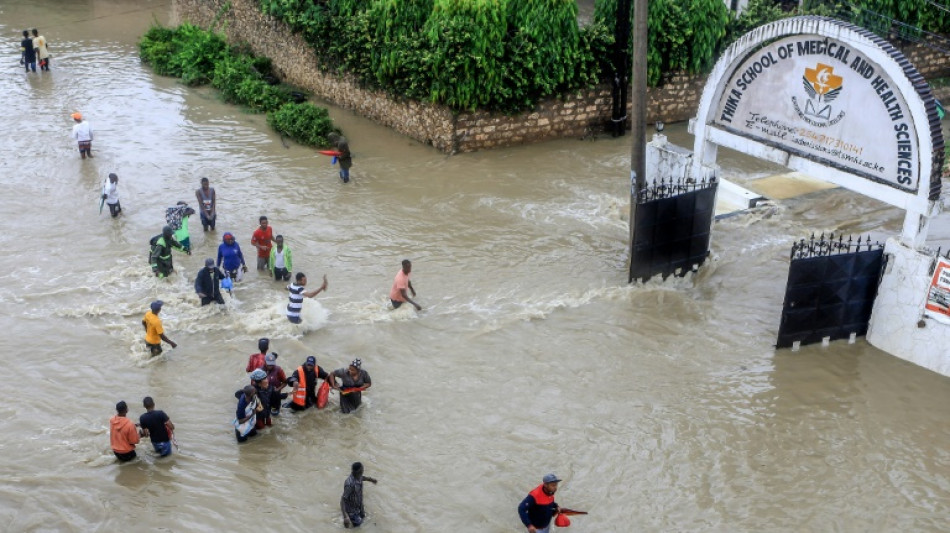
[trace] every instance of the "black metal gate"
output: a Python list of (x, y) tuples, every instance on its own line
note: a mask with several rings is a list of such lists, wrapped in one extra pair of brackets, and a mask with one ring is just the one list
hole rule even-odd
[(883, 244), (876, 242), (872, 243), (869, 236), (863, 243), (860, 237), (855, 241), (822, 234), (807, 241), (803, 239), (792, 246), (788, 280), (776, 348), (791, 347), (795, 341), (805, 344), (820, 342), (827, 336), (831, 340), (847, 338), (853, 333), (859, 336), (865, 335), (884, 266)]
[(708, 255), (711, 226), (715, 210), (715, 197), (718, 183), (715, 179), (696, 182), (690, 179), (659, 181), (645, 188), (637, 193), (633, 241), (631, 249), (630, 281), (637, 279), (645, 281), (657, 274), (662, 274), (664, 279), (672, 274), (684, 275), (703, 263)]

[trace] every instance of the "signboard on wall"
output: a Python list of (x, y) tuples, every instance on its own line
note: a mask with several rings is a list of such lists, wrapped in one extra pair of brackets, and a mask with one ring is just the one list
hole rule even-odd
[(927, 300), (925, 308), (928, 316), (943, 323), (950, 324), (950, 261), (942, 258), (938, 260), (929, 288)]
[[(771, 42), (749, 53), (725, 74), (721, 96), (712, 106), (711, 123), (728, 131), (909, 193), (916, 193), (921, 183), (920, 144), (911, 114), (903, 95), (885, 69), (848, 42), (813, 34), (802, 34), (787, 37)], [(927, 185), (930, 177), (925, 175), (923, 181)]]

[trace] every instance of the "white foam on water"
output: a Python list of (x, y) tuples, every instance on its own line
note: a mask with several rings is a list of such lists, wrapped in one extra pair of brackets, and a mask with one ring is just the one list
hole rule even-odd
[(241, 310), (232, 314), (230, 327), (234, 329), (235, 333), (248, 334), (254, 338), (261, 337), (275, 338), (286, 337), (295, 337), (305, 333), (321, 329), (329, 323), (330, 313), (319, 301), (313, 299), (305, 298), (301, 312), (301, 324), (293, 324), (287, 318), (287, 300), (282, 294), (263, 302), (259, 306)]
[(498, 330), (515, 323), (547, 319), (551, 314), (561, 310), (577, 308), (601, 301), (635, 300), (651, 293), (658, 293), (662, 299), (662, 293), (675, 293), (685, 286), (692, 286), (691, 275), (684, 278), (680, 278), (671, 276), (664, 281), (659, 275), (644, 283), (637, 283), (620, 286), (602, 286), (575, 293), (568, 292), (541, 294), (526, 299), (513, 293), (507, 295), (496, 293), (488, 296), (483, 300), (473, 300), (453, 307), (456, 311), (475, 315), (480, 318), (479, 333), (487, 333)]
[(586, 193), (578, 191), (577, 195), (572, 195), (565, 199), (542, 202), (519, 201), (508, 198), (487, 197), (479, 199), (478, 206), (492, 209), (501, 213), (512, 215), (532, 223), (560, 224), (566, 221), (578, 222), (593, 227), (610, 226), (622, 229), (626, 227), (629, 216), (629, 200), (606, 193)]
[[(164, 304), (160, 315), (167, 337), (180, 343), (190, 335), (228, 331), (236, 338), (292, 338), (321, 329), (329, 323), (331, 313), (317, 300), (305, 298), (301, 314), (302, 324), (292, 324), (286, 317), (287, 298), (284, 291), (267, 292), (264, 299), (252, 297), (254, 291), (248, 281), (236, 285), (231, 294), (223, 293), (224, 305), (213, 303), (202, 307), (193, 287), (193, 275), (185, 268), (177, 267), (175, 273), (166, 278), (156, 278), (146, 265), (134, 259), (119, 260), (105, 270), (93, 272), (84, 279), (71, 280), (72, 286), (29, 295), (39, 304), (26, 314), (38, 318), (59, 317), (94, 320), (97, 327), (120, 339), (129, 347), (127, 355), (136, 366), (145, 367), (174, 358), (174, 351), (166, 344), (161, 355), (152, 357), (144, 344), (144, 334), (141, 321), (153, 300), (162, 300)], [(58, 300), (65, 294), (79, 294), (70, 305), (62, 305)]]
[[(559, 202), (550, 202), (548, 206), (549, 214), (546, 218), (545, 222), (559, 222), (557, 218), (572, 220), (584, 223), (592, 227), (610, 226), (625, 229), (629, 218), (629, 199), (618, 197), (614, 195), (603, 193), (589, 193), (585, 194), (578, 192), (577, 196), (568, 196), (567, 201)], [(571, 202), (570, 198), (577, 198)]]
[(394, 310), (388, 296), (380, 298), (377, 294), (372, 299), (356, 301), (340, 305), (337, 310), (343, 318), (344, 322), (352, 324), (368, 324), (386, 322), (395, 322), (412, 320), (419, 316), (412, 305), (407, 303)]

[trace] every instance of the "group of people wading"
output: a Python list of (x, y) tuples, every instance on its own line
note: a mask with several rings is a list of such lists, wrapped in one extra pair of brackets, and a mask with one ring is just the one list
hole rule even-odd
[[(245, 369), (249, 374), (250, 383), (234, 393), (238, 403), (233, 423), (236, 439), (240, 444), (257, 435), (259, 430), (272, 426), (272, 418), (280, 415), (281, 406), (296, 412), (312, 408), (323, 409), (328, 403), (330, 390), (339, 391), (341, 412), (348, 413), (355, 411), (362, 404), (362, 393), (373, 385), (369, 373), (362, 368), (362, 361), (356, 358), (346, 367), (329, 372), (317, 364), (315, 356), (309, 356), (287, 377), (282, 367), (277, 364), (278, 353), (268, 351), (271, 343), (266, 337), (258, 341), (258, 352), (251, 354)], [(289, 397), (290, 401), (282, 405), (281, 401)], [(286, 387), (291, 387), (290, 392), (283, 392)]]
[[(309, 356), (288, 376), (277, 362), (278, 354), (270, 350), (270, 339), (260, 338), (257, 352), (251, 354), (245, 368), (250, 382), (234, 393), (237, 403), (233, 424), (236, 442), (244, 443), (272, 424), (283, 408), (296, 412), (327, 407), (331, 389), (338, 392), (341, 413), (350, 413), (361, 407), (362, 393), (372, 386), (372, 379), (357, 357), (345, 367), (330, 371), (318, 365), (315, 356)], [(275, 236), (266, 216), (261, 216), (250, 241), (257, 251), (257, 270), (267, 272), (277, 282), (288, 282), (289, 301), (286, 316), (291, 323), (300, 324), (303, 298), (311, 298), (328, 289), (326, 275), (317, 289), (306, 292), (307, 276), (299, 271), (291, 278), (293, 270), (292, 254), (282, 235)], [(156, 409), (152, 397), (144, 397), (144, 412), (136, 425), (128, 416), (128, 405), (123, 401), (116, 403), (116, 413), (110, 420), (110, 445), (120, 463), (137, 458), (135, 448), (143, 436), (149, 438), (157, 455), (165, 458), (177, 444), (174, 434), (175, 427), (166, 413)], [(195, 279), (194, 286), (202, 307), (211, 303), (224, 304), (222, 290), (230, 291), (248, 269), (243, 253), (232, 232), (224, 232), (216, 259), (208, 257)], [(191, 255), (189, 217), (197, 213), (185, 201), (166, 209), (166, 223), (161, 233), (150, 239), (149, 262), (154, 275), (162, 279), (174, 273), (172, 249)], [(553, 499), (561, 480), (553, 473), (544, 476), (540, 485), (530, 492), (518, 506), (518, 515), (528, 532), (547, 533), (553, 524), (563, 528), (571, 523), (567, 516), (586, 513), (560, 507)], [(364, 475), (363, 463), (355, 462), (345, 482), (339, 504), (344, 527), (360, 527), (366, 516), (363, 504), (363, 481), (377, 483), (376, 479)], [(154, 300), (142, 320), (146, 346), (151, 356), (162, 354), (162, 342), (174, 348), (178, 345), (166, 336), (160, 316), (164, 301)], [(394, 278), (389, 296), (393, 310), (408, 302), (417, 310), (423, 309), (415, 300), (416, 292), (410, 280), (412, 265), (407, 258)], [(200, 187), (195, 193), (203, 231), (215, 231), (217, 219), (217, 197), (207, 178), (202, 178)], [(76, 112), (74, 134), (82, 157), (91, 157), (92, 128)], [(117, 175), (112, 173), (102, 189), (102, 204), (108, 203), (112, 218), (121, 214)], [(349, 182), (349, 154), (345, 139), (335, 138), (333, 143), (346, 150), (347, 159), (341, 158), (341, 181)]]
[[(295, 412), (326, 408), (331, 390), (338, 391), (341, 413), (351, 413), (362, 405), (362, 393), (372, 386), (372, 379), (359, 358), (354, 359), (345, 367), (330, 371), (318, 365), (315, 356), (309, 356), (288, 376), (277, 362), (278, 354), (270, 350), (270, 339), (263, 338), (258, 341), (258, 352), (251, 355), (245, 368), (250, 382), (234, 393), (237, 403), (233, 424), (236, 442), (243, 443), (271, 425), (285, 407)], [(110, 440), (114, 454), (121, 463), (137, 458), (135, 447), (142, 437), (149, 437), (157, 454), (162, 457), (171, 455), (174, 426), (166, 413), (154, 409), (154, 401), (148, 396), (143, 404), (147, 411), (136, 425), (128, 416), (128, 406), (123, 400), (116, 405), (116, 413), (110, 421)], [(203, 307), (211, 303), (225, 304), (221, 290), (229, 291), (248, 269), (243, 253), (232, 232), (225, 232), (216, 258), (208, 258), (195, 277), (194, 287)], [(149, 263), (155, 277), (164, 278), (174, 273), (173, 249), (191, 255), (189, 217), (197, 213), (185, 201), (166, 209), (166, 225), (149, 242)], [(257, 251), (257, 270), (267, 272), (277, 282), (290, 282), (293, 263), (291, 249), (286, 246), (282, 235), (275, 236), (266, 216), (261, 216), (250, 241)], [(362, 494), (363, 481), (377, 483), (375, 479), (363, 475), (363, 465), (358, 462), (351, 465), (351, 473), (345, 482), (340, 507), (345, 527), (359, 527), (365, 518)], [(145, 331), (145, 344), (151, 356), (162, 354), (162, 342), (174, 348), (178, 345), (166, 336), (160, 315), (164, 306), (164, 301), (154, 300), (142, 320)], [(326, 290), (328, 284), (325, 275), (319, 288), (306, 292), (306, 275), (298, 271), (287, 288), (289, 295), (286, 316), (291, 323), (300, 323), (303, 298), (312, 297)], [(217, 219), (217, 195), (207, 178), (202, 178), (200, 188), (195, 191), (202, 226), (205, 232), (215, 231)], [(416, 292), (410, 281), (411, 261), (404, 260), (394, 279), (389, 297), (394, 309), (407, 302), (419, 310), (423, 309), (414, 300)], [(123, 211), (119, 202), (118, 176), (112, 172), (102, 188), (101, 203), (109, 205), (111, 217), (117, 217)], [(91, 157), (90, 144), (80, 144), (81, 155)], [(81, 116), (77, 116), (77, 127), (81, 124)], [(349, 178), (341, 173), (345, 183)]]

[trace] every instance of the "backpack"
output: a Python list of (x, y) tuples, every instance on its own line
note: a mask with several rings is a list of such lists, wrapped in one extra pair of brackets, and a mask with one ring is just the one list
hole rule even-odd
[(153, 237), (149, 241), (149, 248), (148, 261), (150, 264), (155, 260), (156, 256), (156, 249), (157, 241), (162, 237), (162, 233)]

